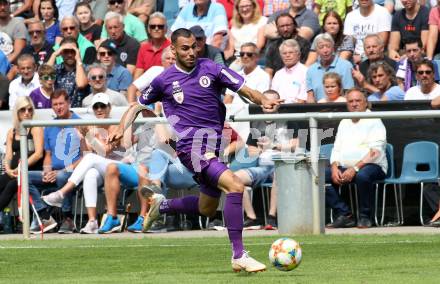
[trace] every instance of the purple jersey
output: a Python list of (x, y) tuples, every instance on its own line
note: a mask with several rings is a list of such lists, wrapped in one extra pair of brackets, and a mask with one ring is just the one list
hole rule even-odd
[[(151, 85), (145, 90), (139, 98), (139, 104), (148, 105), (158, 101), (162, 101), (164, 112), (170, 123), (174, 129), (179, 139), (177, 146), (177, 151), (196, 150), (193, 146), (193, 139), (195, 147), (207, 148), (211, 151), (218, 150), (224, 124), (226, 110), (221, 98), (222, 88), (228, 88), (234, 92), (239, 91), (244, 84), (244, 79), (234, 71), (222, 65), (217, 64), (206, 58), (198, 59), (196, 65), (192, 71), (186, 72), (174, 65), (167, 69), (152, 81)], [(207, 138), (214, 143), (206, 142)]]
[(40, 109), (51, 108), (51, 102), (49, 97), (47, 97), (42, 93), (41, 88), (42, 87), (39, 87), (35, 89), (29, 95), (32, 100), (34, 104), (36, 109)]

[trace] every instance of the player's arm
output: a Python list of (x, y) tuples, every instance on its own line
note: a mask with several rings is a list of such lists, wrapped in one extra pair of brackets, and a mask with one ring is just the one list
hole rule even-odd
[(110, 133), (109, 138), (109, 142), (111, 142), (119, 140), (122, 138), (124, 133), (126, 129), (130, 127), (140, 112), (144, 112), (144, 115), (147, 116), (155, 117), (155, 116), (154, 112), (150, 110), (145, 106), (136, 102), (132, 103), (125, 113), (124, 113), (122, 117), (119, 125), (114, 132)]
[(246, 97), (256, 104), (260, 105), (267, 109), (271, 109), (275, 106), (278, 105), (284, 101), (285, 100), (277, 99), (268, 99), (258, 91), (250, 88), (245, 85), (237, 92), (240, 96)]

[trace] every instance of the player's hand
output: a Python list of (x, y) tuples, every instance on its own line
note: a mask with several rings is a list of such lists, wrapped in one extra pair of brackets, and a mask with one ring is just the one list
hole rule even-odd
[(261, 103), (261, 107), (262, 105), (263, 109), (271, 110), (275, 108), (275, 107), (280, 105), (280, 104), (284, 102), (284, 100), (282, 99), (269, 99), (265, 97), (263, 97)]
[(109, 133), (108, 139), (108, 143), (116, 142), (122, 139), (123, 137), (124, 129), (120, 126), (114, 130)]

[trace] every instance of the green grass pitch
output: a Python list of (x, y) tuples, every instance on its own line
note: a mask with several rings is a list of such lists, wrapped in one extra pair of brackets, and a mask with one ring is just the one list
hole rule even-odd
[(281, 272), (270, 266), (268, 259), (268, 252), (270, 245), (277, 237), (250, 237), (245, 239), (245, 244), (252, 256), (268, 265), (267, 272), (253, 274), (232, 272), (230, 264), (230, 248), (227, 238), (179, 238), (107, 239), (76, 239), (60, 240), (4, 241), (0, 242), (0, 283), (195, 283), (388, 283), (440, 283), (440, 235), (333, 235), (331, 236), (297, 236), (293, 238), (300, 242), (303, 250), (303, 261), (297, 269), (289, 272)]

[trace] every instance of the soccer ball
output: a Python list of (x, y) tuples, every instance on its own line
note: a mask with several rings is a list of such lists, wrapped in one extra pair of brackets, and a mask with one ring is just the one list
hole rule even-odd
[(300, 245), (295, 240), (288, 238), (281, 238), (272, 243), (269, 253), (269, 259), (273, 266), (279, 270), (284, 271), (290, 271), (296, 268), (300, 264), (302, 257), (302, 251)]

